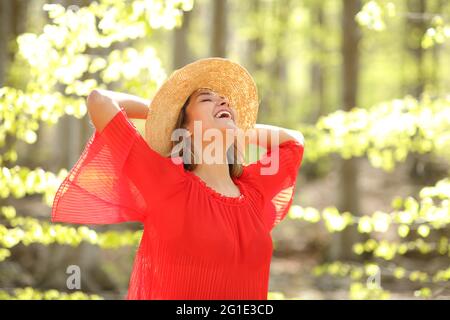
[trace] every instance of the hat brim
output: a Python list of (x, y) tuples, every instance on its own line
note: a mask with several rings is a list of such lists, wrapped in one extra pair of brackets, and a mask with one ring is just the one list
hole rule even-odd
[(222, 95), (226, 96), (229, 100), (236, 113), (236, 125), (244, 131), (253, 128), (256, 122), (259, 102), (256, 84), (248, 71), (242, 66), (225, 58), (213, 57), (196, 60), (173, 72), (161, 86), (151, 100), (145, 126), (145, 139), (151, 148), (164, 156), (169, 156), (172, 148), (172, 142), (171, 138), (181, 109), (189, 95), (198, 88), (209, 88)]

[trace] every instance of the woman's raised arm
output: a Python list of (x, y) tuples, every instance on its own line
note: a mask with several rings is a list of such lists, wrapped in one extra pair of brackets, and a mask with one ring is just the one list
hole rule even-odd
[(266, 148), (275, 146), (287, 141), (292, 140), (299, 142), (302, 145), (304, 145), (304, 138), (303, 134), (299, 131), (294, 130), (276, 126), (272, 125), (260, 124), (255, 124), (254, 129), (250, 133), (246, 135), (246, 142), (252, 144), (256, 144)]
[(130, 94), (102, 89), (96, 89), (91, 91), (87, 98), (87, 107), (90, 118), (97, 131), (101, 131), (107, 124), (117, 113), (121, 106), (125, 111), (128, 118), (147, 119), (150, 101), (140, 97)]

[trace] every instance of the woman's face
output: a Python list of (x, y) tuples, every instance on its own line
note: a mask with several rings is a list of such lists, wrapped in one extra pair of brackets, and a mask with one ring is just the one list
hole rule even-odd
[[(195, 129), (195, 126), (199, 126), (201, 121), (201, 131), (205, 136), (207, 140), (211, 141), (211, 136), (215, 134), (222, 134), (223, 139), (225, 137), (224, 133), (234, 134), (237, 129), (236, 120), (236, 114), (228, 99), (207, 88), (200, 88), (194, 92), (191, 96), (189, 104), (186, 109), (187, 117), (188, 121), (187, 126), (191, 133), (195, 136), (199, 129)], [(227, 143), (228, 147), (231, 143)]]

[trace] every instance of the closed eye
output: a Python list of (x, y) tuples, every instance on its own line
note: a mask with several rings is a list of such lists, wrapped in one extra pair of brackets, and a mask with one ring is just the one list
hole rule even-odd
[(213, 101), (210, 99), (204, 99), (206, 100), (201, 100), (201, 102), (208, 101)]

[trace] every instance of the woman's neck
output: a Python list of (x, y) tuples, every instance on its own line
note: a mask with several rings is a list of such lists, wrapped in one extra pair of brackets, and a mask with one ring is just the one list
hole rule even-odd
[(192, 172), (205, 182), (208, 186), (217, 192), (226, 196), (233, 197), (237, 197), (241, 195), (240, 190), (233, 181), (230, 175), (229, 170), (228, 164), (197, 164), (196, 168)]
[(218, 163), (220, 164), (215, 163), (211, 164), (205, 163), (198, 163), (193, 171), (194, 175), (195, 174), (201, 178), (208, 183), (218, 187), (222, 186), (227, 186), (232, 180), (229, 171), (229, 167), (227, 163)]

